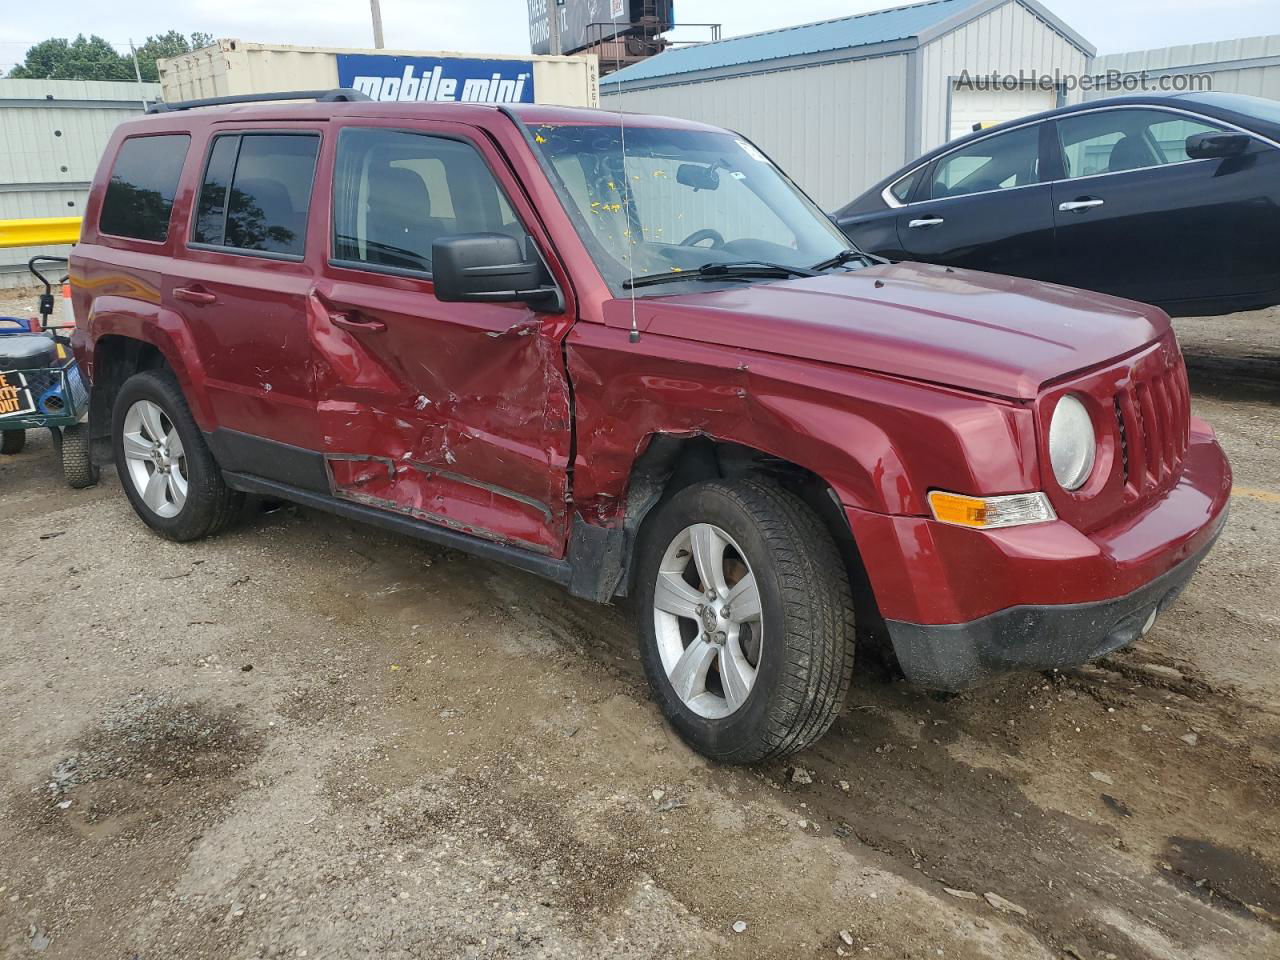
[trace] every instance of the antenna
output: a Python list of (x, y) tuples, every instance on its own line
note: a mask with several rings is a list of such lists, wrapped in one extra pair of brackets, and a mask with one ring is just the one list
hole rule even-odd
[[(625, 114), (622, 109), (624, 93), (620, 83), (617, 83), (618, 110), (622, 161), (621, 178), (623, 182), (623, 199), (630, 228), (625, 232), (630, 246), (635, 244), (634, 229), (643, 229), (635, 217), (630, 195), (629, 178), (627, 167)], [(630, 281), (628, 285), (631, 310), (631, 325), (629, 335), (629, 342), (638, 343), (640, 336), (637, 319), (637, 307), (635, 287), (634, 252), (629, 250), (627, 259)], [(617, 13), (624, 5), (620, 4), (611, 4), (610, 19), (615, 29), (613, 41), (617, 68), (621, 68), (621, 56), (619, 52), (619, 37)]]

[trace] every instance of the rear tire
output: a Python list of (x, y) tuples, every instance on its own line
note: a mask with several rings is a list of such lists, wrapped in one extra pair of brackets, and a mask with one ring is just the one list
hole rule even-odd
[(26, 442), (26, 430), (5, 430), (0, 438), (0, 454), (9, 455), (16, 455), (24, 449)]
[(93, 486), (98, 482), (100, 473), (99, 468), (91, 462), (88, 428), (85, 424), (77, 423), (63, 428), (61, 434), (61, 454), (64, 477), (69, 486), (76, 490)]
[(114, 459), (122, 485), (137, 514), (152, 530), (169, 539), (182, 542), (200, 539), (215, 534), (229, 522), (243, 502), (243, 496), (227, 488), (217, 464), (191, 414), (176, 378), (167, 370), (151, 370), (134, 375), (119, 389), (113, 409), (111, 433)]
[(784, 756), (813, 744), (827, 731), (841, 711), (852, 673), (854, 649), (854, 606), (845, 567), (833, 540), (815, 513), (799, 499), (772, 482), (751, 479), (703, 482), (683, 489), (658, 508), (646, 523), (639, 550), (637, 599), (642, 659), (660, 709), (685, 741), (704, 755), (722, 762), (749, 763)]

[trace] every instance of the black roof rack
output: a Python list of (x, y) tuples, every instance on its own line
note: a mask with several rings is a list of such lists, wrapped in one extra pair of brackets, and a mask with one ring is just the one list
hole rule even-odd
[(337, 88), (328, 90), (290, 91), (281, 91), (224, 96), (167, 103), (159, 100), (146, 109), (148, 114), (171, 112), (203, 107), (286, 100), (313, 100), (317, 102), (341, 102), (370, 101), (370, 97), (358, 90), (347, 88)]

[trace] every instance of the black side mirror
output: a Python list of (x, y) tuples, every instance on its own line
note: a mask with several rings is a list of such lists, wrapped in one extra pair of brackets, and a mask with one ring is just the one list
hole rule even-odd
[(1191, 159), (1202, 159), (1235, 157), (1241, 155), (1247, 148), (1251, 139), (1247, 134), (1239, 133), (1218, 132), (1195, 134), (1187, 137), (1185, 145), (1187, 156)]
[(676, 178), (678, 183), (696, 190), (716, 190), (720, 183), (718, 173), (714, 166), (709, 166), (693, 163), (682, 163), (677, 169)]
[(436, 299), (446, 302), (526, 302), (541, 309), (555, 310), (562, 305), (561, 297), (541, 259), (535, 254), (527, 256), (520, 241), (506, 234), (491, 233), (453, 235), (436, 240), (432, 246), (432, 277)]

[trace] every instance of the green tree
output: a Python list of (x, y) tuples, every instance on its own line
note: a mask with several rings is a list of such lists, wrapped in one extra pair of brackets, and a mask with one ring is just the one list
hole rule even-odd
[(52, 79), (120, 80), (133, 78), (132, 63), (118, 53), (108, 41), (96, 35), (86, 38), (82, 33), (72, 41), (62, 38), (54, 38), (40, 42), (29, 49), (23, 62), (9, 71), (10, 78)]
[[(75, 39), (53, 38), (41, 42), (28, 49), (24, 61), (9, 71), (10, 78), (44, 79), (129, 80), (136, 78), (131, 55), (119, 53), (107, 40), (95, 35), (86, 38), (79, 34)], [(157, 59), (175, 56), (211, 44), (214, 40), (210, 33), (196, 32), (187, 36), (172, 30), (165, 33), (147, 37), (137, 49), (139, 69), (144, 80), (158, 81)]]
[(139, 67), (144, 80), (157, 81), (159, 78), (156, 60), (167, 58), (190, 52), (213, 43), (213, 35), (202, 32), (193, 32), (189, 38), (176, 31), (171, 30), (166, 33), (148, 37), (137, 49)]

